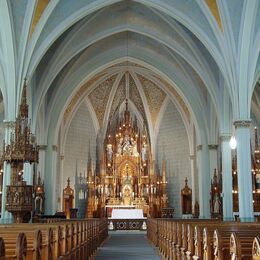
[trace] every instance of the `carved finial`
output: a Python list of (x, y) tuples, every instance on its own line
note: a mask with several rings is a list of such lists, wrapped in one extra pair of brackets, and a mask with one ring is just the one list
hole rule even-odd
[(128, 99), (126, 97), (126, 111), (128, 111)]
[(185, 181), (185, 187), (188, 187), (188, 180), (186, 176)]
[(70, 186), (70, 178), (68, 178), (67, 181), (67, 188), (71, 187)]
[(27, 97), (26, 90), (27, 86), (26, 77), (24, 80), (24, 84), (23, 88), (22, 97), (20, 105), (20, 109), (19, 114), (21, 118), (28, 118), (28, 112)]

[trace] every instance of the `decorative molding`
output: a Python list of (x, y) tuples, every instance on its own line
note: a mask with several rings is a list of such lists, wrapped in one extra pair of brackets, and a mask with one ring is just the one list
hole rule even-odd
[(209, 150), (217, 150), (218, 149), (218, 145), (216, 144), (209, 144), (208, 146)]
[(58, 146), (56, 145), (52, 145), (52, 149), (53, 151), (57, 151), (58, 150)]
[(230, 134), (232, 133), (224, 133), (226, 134), (221, 134), (220, 137), (220, 141), (223, 142), (229, 142), (232, 135)]
[(3, 120), (4, 126), (4, 128), (14, 128), (15, 126), (15, 121), (7, 120)]
[(253, 120), (249, 119), (238, 119), (240, 120), (235, 120), (233, 123), (236, 129), (237, 128), (249, 128), (251, 124), (251, 121)]
[(203, 147), (202, 145), (197, 145), (196, 149), (198, 150), (196, 151), (201, 151)]
[(47, 145), (39, 145), (39, 150), (46, 150), (47, 149)]

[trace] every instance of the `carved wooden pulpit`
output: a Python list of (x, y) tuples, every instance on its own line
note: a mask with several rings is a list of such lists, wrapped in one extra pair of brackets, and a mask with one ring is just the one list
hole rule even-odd
[(67, 186), (63, 191), (63, 211), (65, 212), (67, 220), (68, 219), (70, 218), (70, 209), (73, 208), (74, 192), (74, 191), (70, 186), (70, 178), (68, 178), (67, 182)]

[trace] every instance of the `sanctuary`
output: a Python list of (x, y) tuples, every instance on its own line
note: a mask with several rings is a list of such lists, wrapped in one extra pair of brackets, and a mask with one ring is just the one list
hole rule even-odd
[(101, 216), (105, 215), (110, 217), (113, 208), (131, 208), (142, 209), (145, 216), (160, 217), (162, 213), (162, 209), (168, 207), (168, 199), (166, 189), (167, 182), (166, 177), (165, 161), (162, 170), (162, 174), (157, 174), (152, 159), (151, 151), (149, 141), (149, 137), (145, 125), (141, 131), (138, 127), (136, 118), (132, 119), (128, 107), (128, 101), (126, 98), (125, 103), (125, 110), (122, 118), (116, 122), (115, 128), (109, 125), (104, 143), (103, 156), (104, 159), (100, 167), (101, 171), (94, 176), (89, 166), (87, 181), (88, 187), (87, 210), (86, 217)]

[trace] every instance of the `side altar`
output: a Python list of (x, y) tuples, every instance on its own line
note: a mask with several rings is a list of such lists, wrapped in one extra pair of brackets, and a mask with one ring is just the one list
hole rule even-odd
[(168, 207), (168, 201), (166, 187), (167, 186), (165, 161), (163, 162), (161, 175), (155, 171), (153, 156), (151, 152), (149, 137), (145, 125), (141, 131), (138, 127), (137, 119), (132, 120), (128, 106), (128, 102), (126, 99), (126, 107), (123, 115), (120, 119), (115, 127), (108, 127), (103, 148), (103, 160), (100, 166), (100, 173), (93, 174), (91, 164), (88, 164), (88, 173), (87, 177), (88, 191), (88, 197), (86, 217), (98, 217), (105, 216), (110, 217), (114, 208), (142, 209), (144, 217), (150, 216), (153, 217), (161, 217), (162, 209)]

